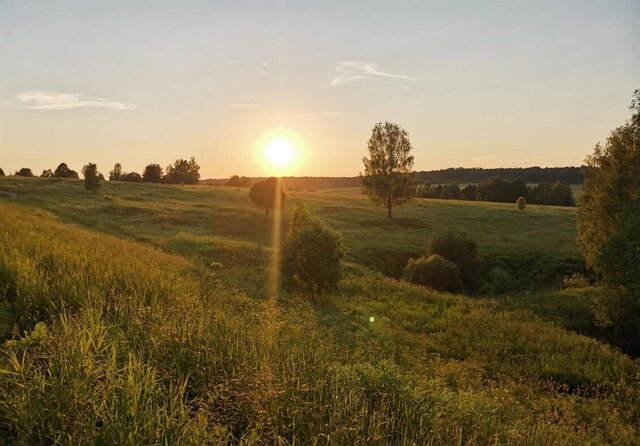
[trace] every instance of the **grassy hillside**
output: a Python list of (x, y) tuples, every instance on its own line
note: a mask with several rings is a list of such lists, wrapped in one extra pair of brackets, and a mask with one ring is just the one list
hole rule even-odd
[(271, 222), (251, 206), (245, 190), (199, 187), (105, 184), (97, 194), (84, 191), (81, 182), (7, 178), (0, 184), (0, 323), (6, 334), (16, 330), (23, 335), (4, 343), (0, 357), (0, 437), (8, 444), (517, 444), (529, 445), (638, 444), (640, 413), (640, 366), (623, 354), (554, 322), (553, 291), (545, 291), (534, 308), (516, 302), (442, 294), (393, 280), (371, 270), (370, 250), (375, 248), (383, 259), (385, 249), (419, 253), (431, 234), (452, 228), (468, 231), (489, 256), (534, 252), (552, 260), (575, 256), (574, 210), (531, 206), (522, 214), (513, 206), (421, 200), (399, 211), (393, 224), (354, 191), (290, 194), (289, 201), (303, 200), (343, 233), (352, 260), (337, 292), (311, 304), (285, 292), (276, 298), (266, 296), (263, 285), (269, 272)]

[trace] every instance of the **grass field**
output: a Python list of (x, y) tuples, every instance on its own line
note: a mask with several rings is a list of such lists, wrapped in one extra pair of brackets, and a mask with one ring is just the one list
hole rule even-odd
[(3, 178), (0, 187), (0, 327), (12, 340), (4, 343), (0, 364), (0, 439), (9, 444), (516, 444), (528, 445), (639, 444), (640, 423), (640, 367), (637, 361), (582, 333), (590, 332), (589, 290), (559, 290), (547, 287), (507, 296), (477, 298), (439, 293), (387, 278), (408, 255), (419, 255), (432, 235), (452, 229), (467, 232), (477, 241), (485, 258), (519, 258), (530, 256), (558, 264), (578, 257), (575, 242), (575, 209), (531, 206), (521, 213), (512, 205), (423, 200), (399, 209), (391, 223), (356, 190), (288, 193), (286, 210), (300, 199), (342, 233), (349, 253), (345, 276), (336, 292), (311, 303), (283, 291), (278, 297), (268, 296), (264, 286), (270, 271), (272, 222), (252, 206), (245, 189), (107, 183), (96, 193), (87, 192), (79, 181)]

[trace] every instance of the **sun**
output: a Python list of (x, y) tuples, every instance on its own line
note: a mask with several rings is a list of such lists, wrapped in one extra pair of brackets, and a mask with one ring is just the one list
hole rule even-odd
[(267, 143), (265, 147), (265, 155), (268, 161), (273, 167), (280, 168), (285, 168), (291, 166), (295, 160), (296, 156), (296, 146), (289, 140), (280, 138)]

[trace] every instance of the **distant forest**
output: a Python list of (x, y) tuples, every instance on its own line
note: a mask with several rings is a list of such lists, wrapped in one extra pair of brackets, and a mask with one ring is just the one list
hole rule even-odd
[[(419, 184), (454, 184), (481, 183), (489, 180), (494, 177), (500, 177), (509, 181), (521, 180), (528, 184), (535, 183), (554, 183), (558, 181), (568, 184), (583, 184), (583, 167), (555, 167), (549, 168), (529, 167), (527, 168), (451, 168), (439, 170), (416, 172), (416, 179)], [(283, 177), (285, 189), (293, 190), (309, 190), (339, 188), (361, 187), (360, 177)], [(248, 187), (261, 178), (234, 176), (230, 178), (202, 180), (202, 184), (225, 186)]]

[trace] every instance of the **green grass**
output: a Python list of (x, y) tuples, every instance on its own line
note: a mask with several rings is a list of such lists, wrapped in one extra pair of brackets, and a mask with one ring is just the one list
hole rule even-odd
[(501, 255), (530, 251), (549, 258), (575, 257), (575, 210), (531, 206), (522, 214), (513, 206), (421, 200), (398, 211), (396, 222), (390, 223), (355, 190), (289, 194), (289, 203), (301, 199), (344, 234), (351, 261), (337, 291), (312, 304), (284, 291), (277, 299), (265, 297), (264, 284), (269, 271), (271, 222), (251, 206), (244, 189), (116, 184), (104, 184), (98, 193), (85, 192), (80, 181), (0, 179), (0, 190), (18, 194), (18, 198), (0, 197), (0, 325), (22, 334), (0, 346), (0, 438), (7, 444), (516, 444), (528, 445), (637, 444), (640, 416), (640, 367), (636, 361), (593, 339), (577, 333), (588, 316), (588, 296), (584, 291), (543, 289), (526, 295), (484, 299), (438, 293), (384, 277), (359, 261), (370, 247), (421, 251), (430, 235), (451, 228), (468, 231), (488, 254)]

